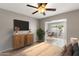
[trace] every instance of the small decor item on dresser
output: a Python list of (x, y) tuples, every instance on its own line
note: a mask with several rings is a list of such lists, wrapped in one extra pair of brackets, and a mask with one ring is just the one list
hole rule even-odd
[(16, 34), (20, 29), (20, 28), (16, 26), (15, 29)]
[(28, 34), (32, 34), (32, 32), (30, 28)]

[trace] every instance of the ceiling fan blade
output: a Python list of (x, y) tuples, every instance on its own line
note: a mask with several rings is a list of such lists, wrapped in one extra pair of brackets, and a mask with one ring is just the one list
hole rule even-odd
[(51, 9), (53, 8), (46, 8), (47, 11), (56, 11), (56, 9), (55, 8)]
[(43, 14), (44, 15), (46, 15), (45, 11)]
[(27, 4), (26, 6), (30, 7), (37, 8), (37, 7)]
[(31, 14), (34, 14), (38, 12), (39, 11), (36, 11)]

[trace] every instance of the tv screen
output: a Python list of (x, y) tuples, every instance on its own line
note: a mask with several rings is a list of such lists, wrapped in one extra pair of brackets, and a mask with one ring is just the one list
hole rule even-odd
[(29, 21), (24, 21), (18, 20), (14, 20), (14, 29), (15, 31), (15, 27), (19, 27), (20, 29), (20, 31), (29, 30)]

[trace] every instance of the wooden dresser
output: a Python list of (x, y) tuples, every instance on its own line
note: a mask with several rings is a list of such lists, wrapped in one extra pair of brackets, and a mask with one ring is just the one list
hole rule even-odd
[(33, 42), (33, 34), (27, 34), (29, 35), (25, 35), (25, 40), (24, 45), (26, 46), (27, 45), (31, 45)]
[(22, 34), (17, 34), (19, 35), (14, 35), (13, 38), (13, 47), (14, 49), (21, 48), (25, 46), (30, 45), (33, 43), (33, 34), (24, 34), (26, 35)]

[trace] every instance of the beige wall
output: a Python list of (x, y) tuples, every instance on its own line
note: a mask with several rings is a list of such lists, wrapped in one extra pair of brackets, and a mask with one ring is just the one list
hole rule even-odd
[(24, 20), (25, 21), (29, 21), (30, 27), (31, 28), (33, 33), (34, 33), (34, 41), (36, 41), (36, 30), (38, 26), (38, 20), (35, 19), (27, 16), (16, 13), (9, 11), (5, 11), (7, 10), (0, 9), (0, 51), (11, 49), (14, 48), (12, 46), (12, 42), (13, 38), (12, 40), (13, 32), (13, 19)]
[(49, 21), (54, 20), (67, 19), (67, 38), (69, 41), (70, 37), (78, 37), (79, 39), (79, 10), (77, 10), (75, 11), (70, 12), (57, 15), (49, 17), (44, 19), (40, 19), (40, 27), (44, 29), (45, 27), (45, 22)]

